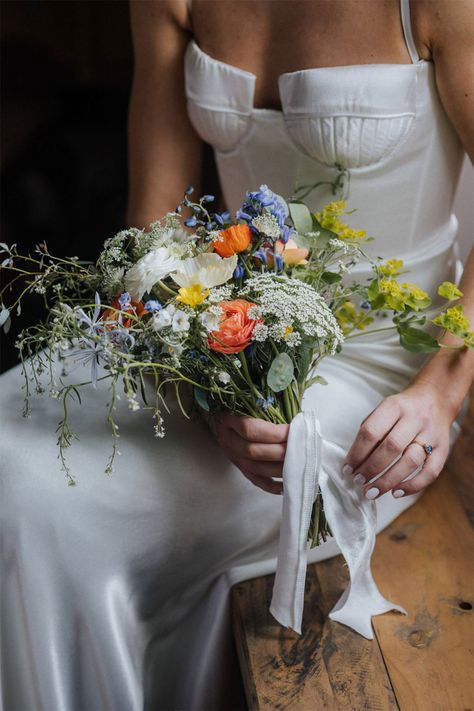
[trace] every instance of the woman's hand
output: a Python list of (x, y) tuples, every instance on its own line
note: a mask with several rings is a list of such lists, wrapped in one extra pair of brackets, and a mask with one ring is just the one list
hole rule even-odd
[(283, 485), (281, 481), (273, 481), (282, 477), (283, 462), (285, 457), (289, 425), (279, 424), (274, 424), (256, 418), (236, 415), (231, 413), (220, 413), (216, 416), (208, 418), (208, 422), (219, 444), (232, 463), (239, 468), (246, 478), (258, 487), (270, 493), (279, 494), (283, 493)]
[[(435, 481), (442, 469), (448, 454), (450, 427), (455, 415), (435, 386), (431, 382), (421, 381), (414, 383), (399, 394), (388, 397), (363, 421), (354, 442), (345, 458), (342, 472), (353, 474), (355, 483), (361, 486), (367, 499), (375, 499), (389, 491), (397, 498), (420, 491)], [(426, 444), (431, 444), (433, 448), (432, 454), (427, 454), (422, 447)], [(402, 481), (420, 467), (421, 471), (408, 481)], [(387, 468), (391, 467), (373, 483), (368, 482)]]

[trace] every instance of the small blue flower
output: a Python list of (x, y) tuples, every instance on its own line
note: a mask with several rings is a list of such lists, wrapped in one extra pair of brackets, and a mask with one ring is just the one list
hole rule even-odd
[(219, 225), (224, 226), (224, 222), (225, 222), (222, 216), (216, 213), (215, 215), (214, 213), (214, 219)]
[(275, 257), (275, 262), (277, 270), (280, 271), (283, 269), (283, 260), (282, 255), (278, 254), (276, 254)]
[(239, 220), (243, 220), (247, 222), (250, 222), (253, 218), (254, 217), (243, 209), (240, 209), (236, 211), (236, 219)]
[(118, 301), (122, 310), (125, 310), (130, 307), (131, 303), (131, 297), (129, 293), (130, 292), (124, 292), (119, 296)]
[(185, 195), (189, 195), (193, 193), (194, 191), (194, 187), (192, 186), (188, 186), (185, 191)]
[(185, 226), (190, 227), (195, 227), (197, 223), (197, 221), (196, 217), (193, 216), (193, 217), (185, 219), (184, 222)]
[(263, 250), (259, 250), (255, 252), (253, 256), (261, 260), (263, 264), (267, 264), (267, 257), (264, 251)]
[(365, 310), (370, 310), (371, 306), (369, 302), (366, 300), (360, 302), (360, 307)]
[(212, 202), (215, 200), (215, 196), (211, 195), (205, 195), (201, 198), (202, 202)]
[(233, 279), (241, 279), (244, 275), (245, 271), (241, 264), (237, 264), (237, 265), (233, 273)]
[(268, 410), (269, 406), (273, 404), (275, 400), (275, 398), (271, 395), (270, 395), (266, 398), (260, 397), (256, 398), (256, 402), (257, 406), (262, 408), (264, 411)]
[(144, 305), (145, 309), (150, 312), (158, 311), (162, 309), (162, 306), (159, 301), (155, 300), (148, 300)]

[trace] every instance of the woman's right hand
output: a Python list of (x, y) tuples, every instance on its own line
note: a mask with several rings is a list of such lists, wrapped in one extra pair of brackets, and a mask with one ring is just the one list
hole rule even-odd
[(244, 475), (252, 483), (265, 491), (276, 494), (283, 494), (283, 482), (274, 480), (282, 478), (283, 464), (289, 430), (289, 424), (275, 424), (248, 416), (242, 416), (229, 413), (220, 413), (207, 419), (208, 423), (215, 436), (217, 441), (229, 459)]

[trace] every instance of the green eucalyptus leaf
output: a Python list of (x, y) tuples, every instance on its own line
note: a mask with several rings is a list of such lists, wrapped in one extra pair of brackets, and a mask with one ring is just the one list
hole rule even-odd
[(208, 403), (207, 396), (206, 392), (200, 388), (194, 387), (193, 390), (194, 398), (199, 407), (207, 412), (211, 411)]
[(339, 239), (338, 235), (334, 232), (323, 227), (322, 226), (313, 213), (312, 216), (312, 232), (317, 233), (316, 241), (318, 248), (322, 248), (326, 247), (331, 239)]
[(440, 348), (438, 341), (428, 333), (420, 329), (411, 327), (405, 328), (399, 328), (400, 344), (407, 350), (411, 352), (422, 353), (426, 353), (437, 352)]
[(332, 284), (338, 282), (342, 279), (342, 275), (338, 273), (334, 272), (327, 271), (323, 273), (321, 277), (322, 281), (328, 284)]
[(267, 375), (267, 384), (273, 392), (279, 392), (284, 390), (292, 381), (294, 377), (294, 365), (292, 360), (287, 353), (281, 353), (273, 359)]
[(301, 202), (292, 202), (288, 204), (289, 212), (295, 228), (298, 233), (303, 234), (312, 230), (312, 216), (307, 206)]

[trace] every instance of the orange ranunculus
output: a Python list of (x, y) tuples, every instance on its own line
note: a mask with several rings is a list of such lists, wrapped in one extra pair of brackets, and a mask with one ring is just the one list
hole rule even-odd
[(223, 258), (232, 256), (235, 254), (242, 252), (248, 247), (252, 240), (252, 233), (247, 224), (237, 224), (226, 229), (220, 232), (221, 239), (215, 240), (212, 245), (215, 252), (216, 252)]
[(224, 314), (220, 322), (219, 329), (211, 332), (208, 341), (208, 347), (212, 350), (227, 354), (243, 351), (251, 342), (252, 334), (257, 321), (248, 317), (248, 310), (257, 304), (240, 299), (231, 301), (223, 301), (218, 305), (223, 309)]
[[(134, 319), (125, 317), (123, 313), (128, 313), (139, 318), (148, 312), (145, 308), (143, 302), (131, 300), (129, 308), (122, 309), (118, 300), (119, 299), (115, 299), (111, 306), (112, 308), (105, 310), (102, 316), (103, 321), (117, 322), (119, 315), (118, 311), (122, 311), (122, 324), (124, 328), (130, 328), (134, 321)], [(117, 311), (113, 310), (117, 308)]]

